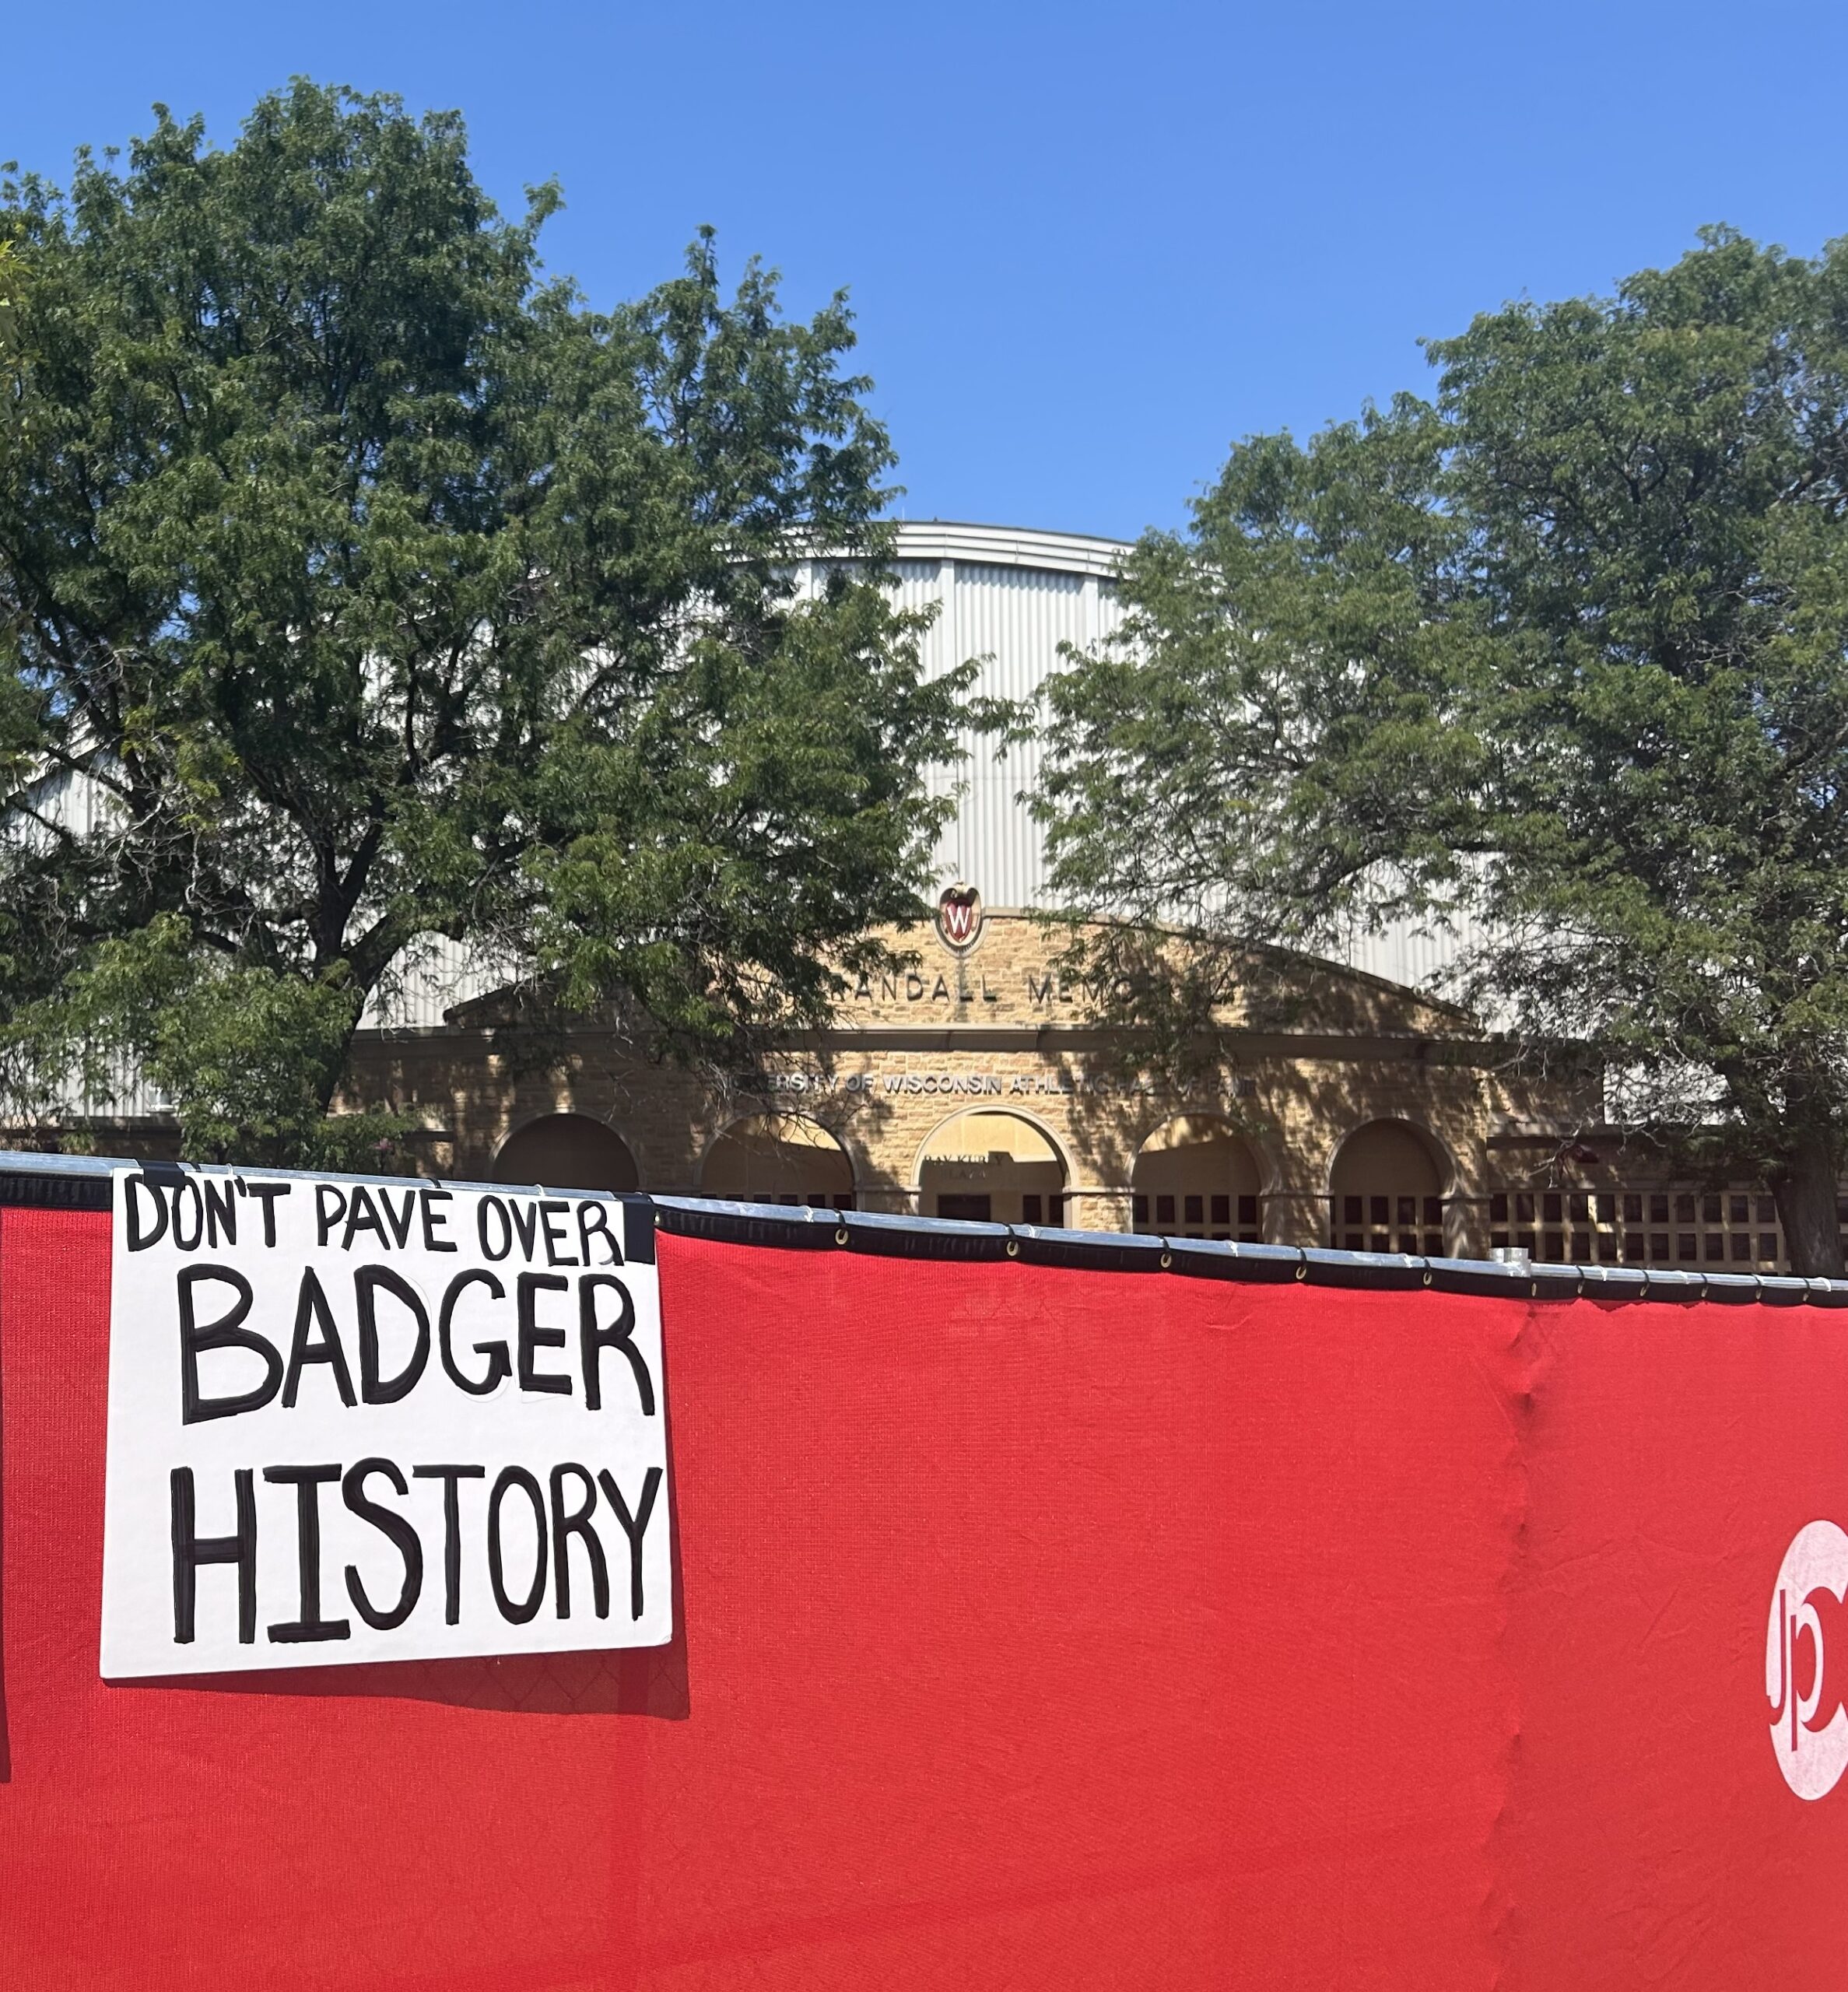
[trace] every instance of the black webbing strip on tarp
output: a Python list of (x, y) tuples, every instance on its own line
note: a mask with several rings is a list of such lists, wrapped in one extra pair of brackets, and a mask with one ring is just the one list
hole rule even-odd
[[(1348, 1288), (1464, 1292), (1513, 1299), (1629, 1300), (1848, 1307), (1848, 1282), (1684, 1269), (1507, 1263), (1228, 1243), (1183, 1237), (1120, 1234), (685, 1198), (611, 1195), (624, 1207), (624, 1250), (630, 1261), (652, 1262), (657, 1229), (672, 1235), (773, 1248), (836, 1250), (951, 1261), (1006, 1260), (1071, 1268)], [(110, 1208), (111, 1170), (135, 1165), (102, 1158), (0, 1151), (0, 1207), (103, 1211)], [(296, 1170), (261, 1172), (328, 1181), (377, 1180)], [(446, 1187), (488, 1189), (539, 1187), (457, 1182)], [(177, 1164), (143, 1164), (151, 1175), (167, 1175)], [(545, 1187), (543, 1194), (583, 1196), (584, 1190)], [(209, 1173), (237, 1173), (223, 1165), (199, 1165)]]
[(108, 1172), (112, 1165), (99, 1159), (55, 1156), (0, 1152), (0, 1207), (107, 1212), (111, 1206), (111, 1182)]
[(843, 1250), (927, 1259), (998, 1259), (1092, 1270), (1178, 1273), (1194, 1277), (1364, 1289), (1425, 1289), (1517, 1299), (1744, 1302), (1848, 1306), (1848, 1282), (1667, 1269), (1496, 1262), (1236, 1243), (1182, 1237), (1088, 1233), (1057, 1229), (664, 1197), (655, 1198), (659, 1228), (674, 1235), (789, 1249)]

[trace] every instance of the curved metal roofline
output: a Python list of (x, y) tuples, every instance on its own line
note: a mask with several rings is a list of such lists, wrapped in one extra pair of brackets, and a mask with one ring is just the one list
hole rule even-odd
[(1129, 551), (1131, 543), (1103, 537), (958, 521), (892, 521), (896, 536), (896, 556), (901, 559), (935, 559), (1074, 573), (1106, 579), (1115, 576), (1120, 557)]

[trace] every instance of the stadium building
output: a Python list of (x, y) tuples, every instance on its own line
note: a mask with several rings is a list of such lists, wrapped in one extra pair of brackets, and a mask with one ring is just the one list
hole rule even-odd
[[(1126, 1068), (1123, 1042), (1099, 1014), (1096, 992), (1061, 975), (1058, 941), (1031, 913), (1047, 900), (1043, 839), (1019, 797), (1040, 772), (1031, 740), (997, 760), (988, 742), (970, 739), (966, 763), (938, 777), (958, 807), (937, 848), (935, 923), (892, 938), (910, 966), (853, 988), (833, 1029), (780, 1043), (751, 1074), (719, 1075), (646, 1059), (613, 1024), (573, 1026), (563, 1061), (530, 1054), (518, 996), (440, 946), (367, 1012), (354, 1051), (358, 1096), (391, 1101), (414, 1117), (418, 1161), (431, 1174), (1311, 1246), (1436, 1254), (1520, 1247), (1545, 1261), (1780, 1269), (1787, 1263), (1773, 1202), (1759, 1185), (1673, 1183), (1601, 1117), (1596, 1073), (1537, 1084), (1515, 1075), (1508, 1045), (1426, 991), (1457, 941), (1402, 929), (1359, 939), (1338, 959), (1287, 961), (1284, 1003), (1225, 1019), (1220, 1064), (1184, 1085)], [(1017, 701), (1033, 695), (1069, 645), (1089, 647), (1116, 627), (1118, 542), (1047, 532), (931, 522), (899, 525), (892, 583), (903, 606), (935, 608), (924, 661), (935, 671), (981, 658), (984, 691)], [(124, 1071), (110, 1099), (72, 1103), (88, 1143), (128, 1154), (174, 1152), (174, 1121), (139, 1075)], [(33, 802), (84, 831), (100, 797), (67, 781)], [(64, 1130), (45, 1124), (7, 1133), (12, 1144), (56, 1144)]]
[[(1446, 958), (1446, 941), (1404, 929), (1359, 941), (1342, 960), (1299, 963), (1286, 1027), (1230, 1019), (1222, 1064), (1181, 1093), (1151, 1075), (1127, 1072), (1088, 990), (1061, 978), (1056, 940), (1029, 914), (1046, 899), (1042, 837), (1017, 798), (1039, 771), (1031, 742), (1001, 761), (973, 740), (956, 816), (939, 843), (937, 920), (929, 930), (893, 938), (915, 957), (910, 970), (859, 984), (826, 1037), (792, 1039), (741, 1082), (639, 1060), (614, 1028), (577, 1028), (563, 1070), (541, 1072), (521, 1060), (511, 999), (486, 990), (458, 1002), (454, 981), (431, 976), (365, 1031), (359, 1055), (362, 1086), (419, 1114), (424, 1166), (436, 1173), (1051, 1225), (1433, 1254), (1523, 1245), (1538, 1258), (1773, 1268), (1783, 1258), (1772, 1201), (1754, 1186), (1716, 1189), (1649, 1180), (1618, 1140), (1587, 1144), (1599, 1117), (1595, 1077), (1537, 1089), (1509, 1073), (1509, 1048), (1422, 990)], [(981, 658), (985, 691), (1016, 700), (1033, 693), (1069, 644), (1085, 647), (1113, 630), (1118, 542), (1048, 532), (935, 523), (899, 526), (893, 585), (905, 606), (935, 605), (926, 661), (935, 669)]]

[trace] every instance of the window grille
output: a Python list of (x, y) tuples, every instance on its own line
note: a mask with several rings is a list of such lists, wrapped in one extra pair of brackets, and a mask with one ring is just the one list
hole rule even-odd
[(1438, 1257), (1445, 1254), (1443, 1199), (1437, 1195), (1390, 1193), (1341, 1194), (1331, 1198), (1330, 1239), (1334, 1249)]
[[(1506, 1190), (1493, 1192), (1489, 1201), (1490, 1244), (1525, 1250), (1537, 1261), (1559, 1263), (1671, 1266), (1722, 1271), (1774, 1272), (1787, 1268), (1788, 1260), (1774, 1198), (1759, 1187), (1734, 1185), (1717, 1190), (1645, 1187), (1603, 1190)], [(1848, 1197), (1838, 1202), (1838, 1218), (1848, 1233)]]
[(1264, 1242), (1260, 1195), (1203, 1191), (1198, 1193), (1135, 1194), (1132, 1198), (1132, 1226), (1136, 1233), (1213, 1239), (1254, 1243)]

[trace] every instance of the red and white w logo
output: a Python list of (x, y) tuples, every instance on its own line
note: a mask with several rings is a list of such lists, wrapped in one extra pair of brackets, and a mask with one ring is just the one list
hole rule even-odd
[(946, 889), (940, 896), (936, 923), (941, 937), (947, 946), (959, 952), (972, 946), (979, 935), (982, 922), (982, 903), (980, 894), (974, 888), (959, 883)]

